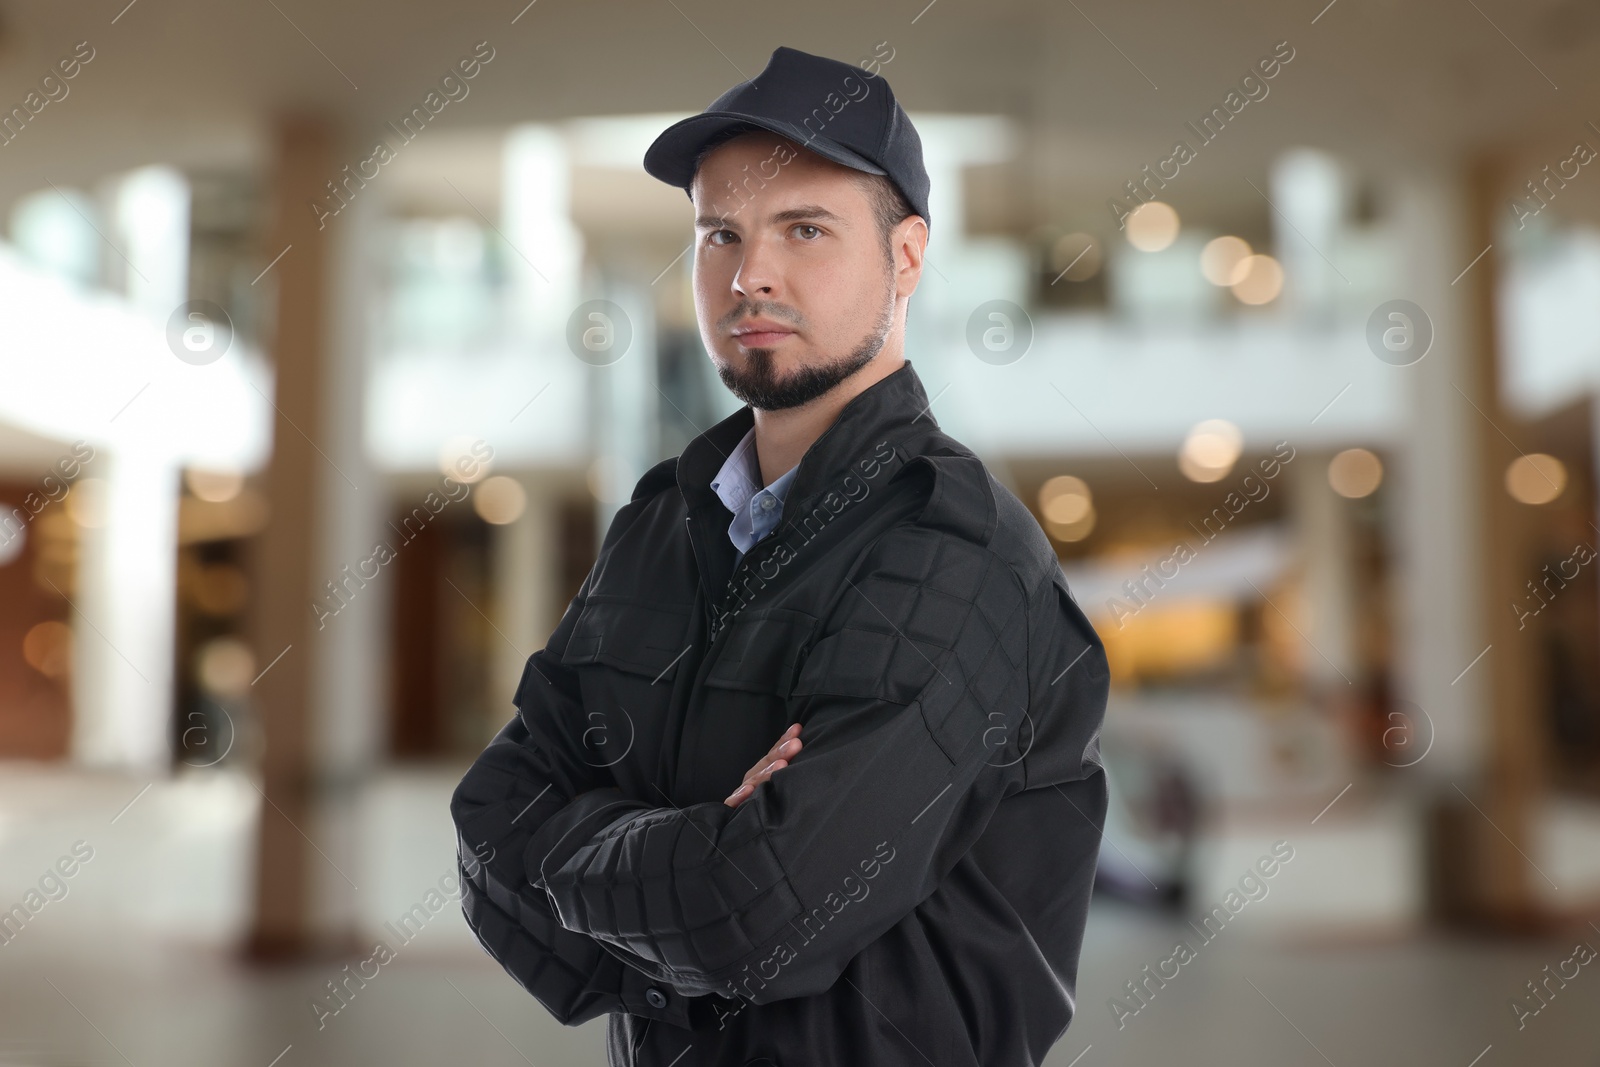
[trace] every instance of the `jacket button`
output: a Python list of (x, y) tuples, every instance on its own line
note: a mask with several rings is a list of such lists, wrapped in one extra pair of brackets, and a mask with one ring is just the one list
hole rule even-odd
[(659, 1009), (664, 1008), (667, 1003), (667, 997), (662, 991), (655, 987), (651, 987), (645, 992), (645, 997), (650, 1006)]

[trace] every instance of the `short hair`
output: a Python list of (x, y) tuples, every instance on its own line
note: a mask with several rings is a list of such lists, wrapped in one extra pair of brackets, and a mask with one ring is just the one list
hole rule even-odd
[[(901, 190), (887, 175), (872, 174), (851, 168), (849, 177), (868, 197), (885, 252), (893, 256), (888, 237), (894, 226), (915, 213)], [(706, 142), (696, 153), (690, 181), (711, 152), (728, 141), (748, 133), (773, 133), (755, 124), (743, 123), (720, 131)]]
[(887, 251), (891, 252), (889, 236), (894, 227), (906, 218), (915, 214), (901, 190), (887, 175), (878, 175), (852, 170), (850, 177), (868, 196), (878, 228), (880, 237)]

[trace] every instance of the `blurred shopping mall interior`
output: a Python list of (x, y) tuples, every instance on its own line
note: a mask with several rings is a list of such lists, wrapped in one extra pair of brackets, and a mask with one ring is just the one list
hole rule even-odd
[[(599, 538), (643, 471), (737, 408), (708, 361), (694, 312), (690, 201), (640, 166), (650, 140), (791, 45), (860, 65), (887, 78), (919, 129), (933, 186), (927, 266), (908, 312), (907, 350), (940, 422), (1036, 514), (1106, 648), (1113, 680), (1101, 743), (1112, 794), (1072, 1024), (1049, 1063), (1595, 1065), (1600, 894), (1600, 10), (1579, 0), (1186, 4), (810, 5), (800, 13), (725, 3), (203, 4), (190, 0), (0, 3), (0, 1064), (603, 1064), (604, 1022), (561, 1028), (477, 946), (453, 899), (430, 906), (456, 858), (447, 800), (466, 766), (513, 713), (512, 692), (594, 561)], [(1218, 933), (1202, 924), (1276, 844), (1293, 853)], [(379, 977), (330, 1002), (329, 989), (409, 916), (408, 937)], [(1143, 977), (1183, 940), (1197, 951), (1157, 993)]]

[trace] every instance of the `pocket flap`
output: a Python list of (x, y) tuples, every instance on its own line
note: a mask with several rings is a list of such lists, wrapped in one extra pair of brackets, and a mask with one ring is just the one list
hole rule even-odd
[(562, 664), (569, 666), (599, 663), (656, 680), (672, 679), (690, 643), (689, 622), (692, 605), (678, 606), (591, 595), (575, 625), (562, 658)]
[(789, 697), (798, 660), (816, 626), (816, 618), (793, 609), (761, 609), (745, 611), (729, 624), (721, 650), (705, 681), (708, 686)]

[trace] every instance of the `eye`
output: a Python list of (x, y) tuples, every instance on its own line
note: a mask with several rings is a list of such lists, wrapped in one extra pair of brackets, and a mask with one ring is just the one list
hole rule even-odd
[[(809, 231), (813, 231), (816, 236), (820, 236), (822, 232), (819, 227), (809, 224), (797, 224), (794, 228), (795, 232), (803, 230)], [(816, 238), (808, 238), (808, 240), (813, 240)]]
[(713, 246), (720, 246), (725, 243), (717, 240), (719, 235), (725, 234), (736, 237), (731, 230), (722, 229), (709, 232), (707, 236), (707, 242)]

